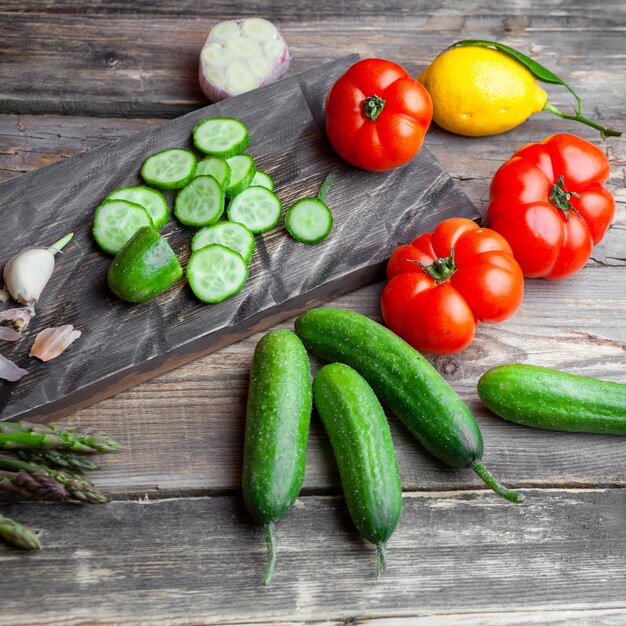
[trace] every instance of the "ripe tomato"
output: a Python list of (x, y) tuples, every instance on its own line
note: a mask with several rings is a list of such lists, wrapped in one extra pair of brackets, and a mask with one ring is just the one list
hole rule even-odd
[(383, 291), (381, 299), (382, 315), (387, 326), (420, 352), (447, 354), (457, 352), (467, 347), (474, 337), (476, 327), (480, 322), (497, 323), (511, 316), (520, 305), (523, 297), (523, 275), (507, 241), (496, 232), (463, 218), (451, 218), (440, 223), (433, 233), (423, 233), (409, 245), (402, 245), (393, 252), (387, 267), (388, 282)]
[(602, 239), (615, 214), (615, 200), (603, 186), (609, 175), (609, 163), (607, 157), (599, 148), (577, 136), (566, 134), (557, 134), (537, 144), (531, 144), (517, 151), (512, 158), (501, 166), (492, 179), (487, 217), (488, 225), (506, 238), (525, 275), (532, 278), (561, 279), (578, 271), (589, 259), (593, 246)]
[(338, 79), (329, 92), (326, 101), (326, 130), (330, 142), (339, 155), (350, 164), (371, 171), (385, 171), (406, 163), (416, 155), (420, 148), (432, 119), (432, 102), (426, 89), (397, 64), (381, 59), (365, 59), (354, 64)]

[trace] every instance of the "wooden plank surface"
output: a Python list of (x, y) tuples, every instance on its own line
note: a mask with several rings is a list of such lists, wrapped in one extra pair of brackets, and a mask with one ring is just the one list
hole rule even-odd
[[(199, 110), (126, 139), (0, 184), (0, 206), (12, 206), (6, 217), (4, 259), (35, 243), (49, 245), (71, 230), (75, 235), (45, 291), (28, 333), (32, 337), (45, 327), (71, 323), (83, 333), (68, 353), (48, 364), (35, 363), (25, 355), (24, 339), (5, 351), (5, 355), (30, 372), (17, 383), (0, 382), (0, 419), (53, 419), (113, 394), (195, 358), (218, 349), (305, 309), (362, 286), (383, 275), (383, 266), (393, 248), (410, 237), (417, 223), (426, 230), (449, 216), (477, 217), (476, 209), (426, 149), (404, 167), (376, 175), (350, 166), (336, 156), (322, 136), (324, 99), (331, 84), (358, 58), (353, 55), (285, 80), (254, 93), (245, 94)], [(287, 236), (283, 225), (258, 238), (247, 284), (235, 297), (217, 305), (202, 305), (182, 281), (153, 301), (131, 306), (114, 297), (105, 283), (110, 260), (95, 244), (91, 231), (94, 210), (113, 188), (141, 184), (138, 170), (147, 155), (172, 147), (192, 148), (191, 133), (198, 121), (213, 116), (237, 117), (248, 125), (252, 143), (249, 149), (259, 167), (275, 179), (278, 195), (285, 208), (301, 197), (314, 196), (328, 172), (337, 171), (337, 179), (328, 197), (334, 216), (333, 231), (322, 247), (302, 245)], [(172, 219), (163, 231), (184, 267), (188, 258), (192, 231)]]
[[(412, 615), (439, 616), (441, 624), (449, 614), (496, 611), (500, 614), (528, 609), (583, 611), (593, 608), (612, 609), (626, 616), (626, 540), (623, 530), (626, 513), (626, 490), (530, 490), (524, 507), (505, 502), (489, 492), (406, 494), (399, 526), (388, 546), (388, 570), (376, 581), (374, 548), (359, 538), (352, 526), (341, 497), (309, 497), (300, 499), (291, 513), (277, 526), (278, 560), (272, 585), (264, 589), (258, 582), (266, 559), (262, 533), (250, 523), (240, 498), (186, 498), (148, 502), (116, 502), (103, 507), (24, 505), (7, 511), (44, 530), (45, 550), (28, 558), (14, 552), (0, 551), (0, 567), (11, 576), (0, 579), (2, 600), (1, 626), (49, 624), (65, 626), (89, 623), (126, 624), (130, 614), (140, 623), (177, 624), (247, 623), (261, 621), (342, 619), (345, 625), (361, 618)], [(33, 599), (27, 615), (15, 581), (28, 581), (27, 594)]]
[[(293, 53), (292, 72), (305, 70), (344, 54), (356, 52), (364, 56), (383, 56), (401, 61), (413, 74), (424, 68), (440, 51), (469, 32), (474, 38), (498, 40), (526, 51), (558, 73), (574, 80), (577, 92), (589, 103), (601, 80), (604, 100), (600, 111), (589, 110), (601, 116), (620, 115), (620, 84), (615, 75), (622, 71), (623, 4), (617, 0), (594, 3), (593, 9), (581, 2), (525, 2), (503, 6), (494, 1), (472, 0), (460, 3), (450, 0), (427, 2), (372, 0), (368, 2), (286, 2), (218, 3), (134, 2), (38, 2), (18, 3), (5, 0), (0, 10), (3, 23), (3, 79), (0, 83), (0, 111), (15, 113), (51, 113), (133, 116), (176, 116), (207, 103), (197, 84), (198, 57), (208, 31), (216, 21), (238, 15), (261, 15), (278, 20)], [(557, 104), (571, 104), (571, 99), (562, 88), (554, 89)], [(594, 67), (583, 65), (590, 49), (603, 62)], [(578, 48), (568, 54), (575, 39)]]
[[(380, 584), (373, 584), (371, 553), (353, 531), (340, 497), (335, 465), (317, 418), (313, 420), (304, 494), (279, 529), (281, 553), (275, 586), (264, 590), (256, 585), (263, 558), (262, 539), (241, 508), (238, 485), (247, 369), (258, 334), (72, 415), (68, 424), (105, 427), (129, 447), (123, 455), (107, 458), (96, 482), (117, 501), (101, 508), (19, 505), (10, 512), (44, 531), (47, 550), (33, 557), (0, 546), (1, 624), (119, 624), (260, 623), (275, 626), (377, 626), (565, 624), (623, 624), (626, 620), (624, 596), (624, 442), (619, 438), (538, 432), (504, 423), (482, 409), (473, 390), (480, 372), (500, 362), (520, 360), (625, 382), (626, 139), (601, 143), (593, 130), (540, 113), (506, 135), (477, 139), (453, 136), (433, 127), (425, 143), (482, 213), (486, 207), (489, 180), (499, 165), (520, 146), (557, 132), (574, 132), (603, 147), (611, 160), (609, 187), (618, 202), (616, 221), (581, 273), (563, 282), (528, 281), (521, 312), (500, 326), (480, 328), (475, 344), (456, 357), (431, 359), (476, 413), (485, 437), (487, 464), (503, 480), (525, 488), (529, 506), (511, 508), (480, 487), (471, 473), (449, 471), (423, 453), (393, 417), (391, 426), (406, 495), (403, 519), (390, 545), (390, 568)], [(0, 45), (0, 180), (131, 135), (203, 102), (195, 84), (195, 62), (205, 33), (216, 18), (258, 14), (277, 17), (295, 55), (291, 73), (346, 51), (392, 58), (416, 73), (453, 40), (481, 37), (497, 39), (524, 50), (562, 75), (585, 98), (585, 110), (611, 127), (624, 128), (624, 4), (616, 0), (596, 3), (526, 0), (507, 5), (491, 0), (413, 2), (408, 0), (353, 2), (228, 3), (92, 1), (47, 0), (19, 3), (0, 0), (4, 39)], [(334, 303), (378, 318), (380, 283), (339, 297)], [(571, 104), (565, 92), (549, 85), (551, 98), (562, 107)], [(147, 493), (157, 514), (146, 514), (135, 499)], [(170, 37), (163, 55), (156, 44), (166, 31)], [(110, 118), (133, 111), (143, 119)], [(232, 572), (218, 569), (226, 561), (234, 562)], [(86, 112), (107, 118), (80, 117)], [(177, 494), (181, 500), (160, 500)]]

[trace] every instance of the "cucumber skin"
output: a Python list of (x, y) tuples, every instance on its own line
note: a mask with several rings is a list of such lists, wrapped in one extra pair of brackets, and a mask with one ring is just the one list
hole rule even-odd
[(507, 364), (490, 369), (479, 379), (477, 387), (479, 398), (492, 412), (506, 420), (531, 427), (560, 431), (626, 435), (626, 385), (624, 384), (575, 375), (544, 367), (520, 364)]
[(281, 329), (269, 332), (257, 343), (251, 367), (246, 420), (242, 485), (245, 506), (258, 523), (266, 525), (284, 516), (293, 505), (298, 495), (304, 479), (307, 446), (312, 404), (312, 392), (310, 362), (304, 346), (293, 332)]
[(315, 405), (329, 437), (340, 474), (347, 505), (356, 527), (364, 538), (374, 544), (384, 543), (390, 538), (398, 523), (402, 507), (402, 489), (391, 436), (384, 411), (370, 386), (355, 370), (339, 362), (321, 367), (314, 380), (313, 391)]
[(151, 299), (168, 289), (182, 277), (182, 269), (176, 255), (163, 237), (153, 227), (141, 227), (119, 251), (114, 258), (108, 270), (107, 279), (110, 288), (118, 298), (131, 303), (143, 302)]
[(308, 311), (298, 316), (295, 322), (296, 333), (309, 351), (328, 361), (345, 363), (357, 371), (370, 384), (379, 400), (396, 414), (410, 431), (430, 453), (452, 467), (473, 467), (483, 456), (483, 441), (479, 427), (469, 409), (457, 394), (425, 358), (391, 331), (363, 315), (348, 310), (321, 308)]

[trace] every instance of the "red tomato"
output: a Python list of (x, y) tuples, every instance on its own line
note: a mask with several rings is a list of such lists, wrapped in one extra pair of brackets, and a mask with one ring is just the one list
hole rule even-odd
[(492, 179), (487, 219), (490, 227), (503, 235), (508, 241), (525, 276), (533, 278), (560, 279), (577, 272), (589, 259), (593, 246), (602, 239), (615, 214), (615, 200), (603, 186), (609, 175), (609, 163), (607, 157), (599, 148), (577, 136), (566, 134), (557, 134), (537, 144), (531, 144), (517, 151), (512, 158), (501, 166)]
[(350, 164), (371, 171), (385, 171), (406, 163), (418, 153), (432, 118), (432, 101), (426, 89), (397, 64), (381, 59), (365, 59), (354, 64), (337, 81), (328, 93), (326, 104), (326, 130), (330, 142), (339, 155)]
[(497, 323), (511, 316), (520, 305), (523, 297), (523, 276), (519, 265), (513, 257), (511, 248), (504, 238), (493, 230), (479, 227), (472, 221), (462, 218), (451, 218), (439, 224), (433, 233), (423, 233), (410, 244), (398, 247), (391, 256), (387, 268), (388, 282), (383, 291), (381, 299), (382, 314), (387, 326), (419, 351), (438, 354), (454, 353), (467, 347), (474, 337), (476, 327), (481, 321)]

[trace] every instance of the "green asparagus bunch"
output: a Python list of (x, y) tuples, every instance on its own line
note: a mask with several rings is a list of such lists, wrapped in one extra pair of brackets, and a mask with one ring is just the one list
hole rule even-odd
[(36, 534), (28, 527), (0, 514), (0, 537), (9, 543), (19, 548), (27, 550), (40, 550), (42, 546)]
[(53, 449), (84, 453), (111, 453), (118, 452), (124, 449), (115, 440), (95, 430), (78, 428), (66, 428), (48, 425), (41, 425), (24, 422), (0, 422), (0, 449), (9, 450), (37, 448), (47, 450)]
[[(98, 469), (98, 465), (84, 455), (119, 452), (124, 449), (115, 440), (96, 430), (80, 428), (67, 428), (19, 422), (0, 422), (0, 449), (6, 452), (0, 452), (0, 500), (3, 496), (12, 500), (73, 501), (84, 503), (103, 503), (108, 501), (107, 497), (99, 492), (82, 472)], [(20, 548), (33, 550), (41, 548), (41, 543), (33, 531), (16, 521), (0, 515), (0, 538)]]

